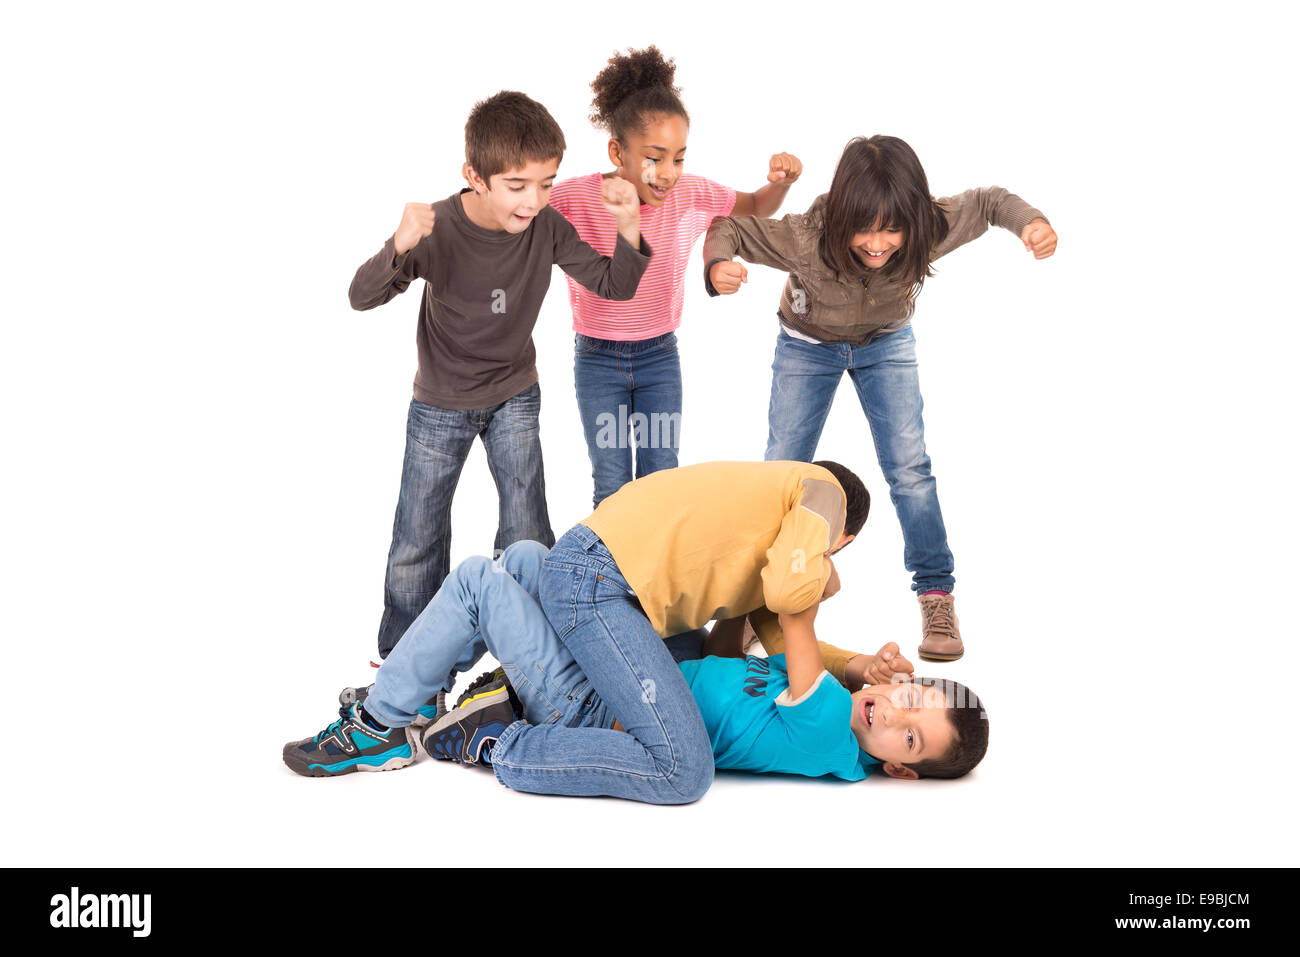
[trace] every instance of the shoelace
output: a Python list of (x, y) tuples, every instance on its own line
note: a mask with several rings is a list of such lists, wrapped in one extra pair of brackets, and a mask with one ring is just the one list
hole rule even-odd
[(314, 743), (318, 743), (325, 738), (333, 734), (337, 734), (341, 738), (341, 727), (344, 722), (352, 717), (350, 708), (346, 706), (340, 706), (339, 711), (340, 717), (315, 736)]
[(956, 638), (952, 616), (953, 604), (945, 599), (936, 599), (922, 602), (923, 616), (923, 628), (926, 633), (937, 632), (952, 638)]

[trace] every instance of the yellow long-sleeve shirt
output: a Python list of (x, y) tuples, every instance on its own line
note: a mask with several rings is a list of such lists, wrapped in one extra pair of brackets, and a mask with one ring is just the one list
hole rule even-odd
[[(845, 530), (846, 495), (830, 471), (807, 462), (778, 461), (770, 462), (713, 462), (660, 471), (633, 481), (608, 498), (583, 523), (604, 541), (656, 631), (665, 637), (698, 628), (715, 619), (731, 618), (766, 608), (774, 615), (758, 633), (769, 653), (780, 652), (781, 636), (775, 615), (801, 612), (820, 599), (831, 570), (825, 555)], [(853, 654), (822, 644), (824, 664), (842, 682), (844, 664)]]

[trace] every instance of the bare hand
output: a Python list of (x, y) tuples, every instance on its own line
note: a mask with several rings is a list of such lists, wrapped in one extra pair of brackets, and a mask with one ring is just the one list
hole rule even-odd
[(419, 203), (406, 203), (401, 220), (394, 236), (395, 254), (402, 255), (416, 246), (418, 242), (432, 233), (435, 221), (435, 213), (431, 204)]
[(639, 221), (640, 200), (635, 186), (626, 180), (615, 175), (602, 179), (601, 198), (602, 204), (616, 219), (620, 226)]
[(1035, 219), (1028, 224), (1022, 232), (1021, 237), (1027, 251), (1031, 251), (1038, 260), (1047, 258), (1054, 254), (1057, 243), (1057, 235), (1051, 226), (1044, 219)]
[(802, 163), (797, 157), (788, 153), (779, 153), (772, 156), (770, 160), (768, 177), (769, 182), (782, 184), (787, 186), (792, 184), (798, 179), (802, 172)]
[(727, 295), (736, 293), (742, 284), (747, 282), (747, 270), (742, 263), (735, 261), (721, 261), (714, 264), (710, 271), (709, 277), (712, 285), (719, 294)]
[(873, 656), (868, 656), (863, 676), (864, 684), (892, 684), (895, 675), (912, 675), (914, 671), (912, 663), (899, 654), (899, 645), (894, 642), (888, 642)]

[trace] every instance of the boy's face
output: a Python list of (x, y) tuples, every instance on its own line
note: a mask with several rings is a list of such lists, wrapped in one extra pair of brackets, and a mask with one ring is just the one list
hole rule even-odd
[(612, 139), (609, 145), (610, 158), (622, 171), (622, 177), (637, 188), (640, 203), (654, 207), (661, 206), (680, 177), (684, 166), (688, 125), (681, 116), (661, 114), (652, 118), (643, 131), (629, 135), (626, 147)]
[(953, 743), (954, 733), (947, 712), (945, 695), (941, 688), (904, 682), (866, 687), (852, 695), (853, 707), (850, 722), (860, 748), (883, 762), (884, 771), (894, 777), (916, 779), (916, 773), (902, 765), (942, 756)]
[(466, 167), (466, 177), (475, 192), (477, 210), (474, 219), (487, 228), (501, 229), (511, 233), (520, 233), (527, 229), (535, 217), (548, 205), (550, 192), (557, 174), (559, 158), (543, 161), (529, 161), (523, 166), (490, 177), (490, 189), (471, 167)]

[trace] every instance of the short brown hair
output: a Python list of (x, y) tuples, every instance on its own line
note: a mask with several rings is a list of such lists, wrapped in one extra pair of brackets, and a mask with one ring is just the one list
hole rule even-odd
[(547, 109), (521, 92), (502, 91), (475, 104), (465, 126), (466, 161), (486, 183), (492, 176), (521, 167), (528, 161), (542, 162), (562, 158), (566, 145), (562, 131)]

